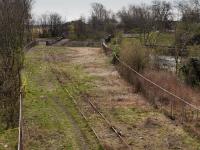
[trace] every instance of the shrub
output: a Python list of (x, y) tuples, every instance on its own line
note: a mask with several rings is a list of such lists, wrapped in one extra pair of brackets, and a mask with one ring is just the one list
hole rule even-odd
[(113, 54), (113, 59), (115, 59), (115, 55), (119, 56), (119, 54), (121, 50), (121, 48), (119, 44), (115, 44), (110, 46), (112, 50)]
[(144, 47), (140, 44), (140, 42), (133, 41), (123, 40), (121, 45), (121, 49), (122, 49), (119, 54), (120, 55), (120, 59), (122, 60), (136, 70), (136, 71), (141, 72), (148, 66), (149, 60), (149, 51)]
[(195, 87), (195, 86), (199, 86), (200, 84), (200, 59), (194, 58), (190, 58), (186, 63), (181, 69), (181, 71), (187, 84), (188, 84)]
[[(138, 42), (133, 42), (129, 40), (123, 40), (121, 45), (120, 58), (122, 60), (132, 68), (139, 72), (152, 81), (176, 95), (186, 100), (191, 103), (196, 104), (200, 103), (197, 101), (199, 96), (198, 92), (197, 92), (192, 88), (186, 85), (174, 74), (170, 72), (164, 71), (160, 71), (152, 70), (149, 62), (149, 53), (152, 51), (149, 49), (147, 49), (141, 46), (142, 45)], [(146, 98), (150, 100), (150, 101), (155, 107), (164, 106), (165, 106), (169, 113), (171, 102), (177, 101), (174, 103), (177, 114), (180, 114), (180, 110), (182, 109), (183, 103), (182, 103), (168, 94), (164, 93), (162, 90), (155, 86), (149, 83), (140, 77), (132, 71), (120, 63), (117, 66), (117, 67), (121, 75), (130, 83), (134, 85), (135, 91), (136, 92), (142, 92)]]
[(115, 38), (112, 38), (111, 43), (110, 41), (109, 47), (111, 48), (112, 52), (112, 63), (115, 64), (118, 62), (115, 56), (115, 55), (118, 56), (119, 56), (120, 50), (121, 52), (121, 47), (120, 47), (122, 40), (122, 34), (123, 33), (119, 32), (115, 35)]
[[(150, 49), (147, 49), (141, 46), (140, 42), (133, 42), (127, 39), (122, 41), (120, 50), (119, 55), (120, 59), (130, 66), (132, 68), (144, 75), (144, 76), (165, 89), (183, 99), (192, 104), (199, 104), (198, 100), (200, 96), (198, 91), (189, 86), (185, 85), (175, 74), (165, 71), (159, 71), (150, 69), (149, 62), (150, 53), (152, 54)], [(126, 67), (122, 64), (118, 62), (117, 68), (121, 75), (130, 83), (134, 85), (135, 92), (141, 92), (149, 101), (155, 108), (159, 108), (164, 114), (174, 120), (179, 121), (185, 125), (188, 123), (191, 127), (195, 125), (195, 118), (199, 115), (196, 115), (196, 111), (186, 104), (165, 92), (159, 88), (148, 82)], [(195, 128), (194, 134), (199, 136), (200, 130)]]

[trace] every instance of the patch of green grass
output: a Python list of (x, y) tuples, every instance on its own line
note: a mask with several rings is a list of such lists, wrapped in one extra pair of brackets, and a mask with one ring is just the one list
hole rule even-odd
[[(26, 96), (24, 102), (25, 108), (24, 112), (25, 122), (26, 127), (25, 132), (26, 137), (25, 144), (26, 149), (57, 149), (66, 149), (70, 150), (77, 149), (81, 149), (86, 146), (88, 150), (89, 149), (98, 149), (99, 145), (95, 137), (92, 132), (88, 126), (87, 122), (83, 119), (68, 93), (65, 91), (65, 87), (76, 99), (79, 99), (82, 93), (86, 92), (92, 87), (89, 83), (90, 79), (87, 75), (83, 73), (81, 66), (75, 66), (71, 65), (67, 62), (67, 58), (63, 60), (61, 59), (57, 61), (57, 57), (55, 61), (51, 57), (52, 54), (56, 57), (60, 56), (65, 55), (68, 49), (64, 48), (52, 47), (45, 48), (45, 47), (38, 46), (26, 55), (26, 60), (23, 80), (26, 87)], [(58, 82), (56, 77), (59, 77), (63, 82), (63, 86)], [(55, 71), (56, 72), (51, 71), (50, 64)]]
[(11, 150), (16, 149), (18, 141), (18, 129), (12, 129), (8, 130), (0, 132), (0, 150)]
[[(172, 46), (174, 44), (175, 40), (175, 38), (174, 33), (159, 33), (161, 34), (156, 34), (155, 37), (152, 35), (155, 39), (153, 39), (157, 42), (154, 42), (158, 45), (167, 46)], [(142, 43), (140, 38), (123, 38), (123, 42), (125, 39), (125, 41), (129, 41), (132, 42), (130, 41), (140, 42), (143, 44), (143, 40), (142, 39)], [(152, 40), (151, 38), (150, 40)]]
[(188, 48), (189, 52), (189, 56), (192, 57), (200, 57), (200, 49), (199, 51), (200, 47), (199, 45), (195, 45), (193, 46), (189, 46)]
[(173, 45), (175, 41), (175, 37), (173, 33), (161, 33), (157, 40), (157, 44), (160, 45), (169, 46)]
[(120, 107), (122, 108), (115, 108), (112, 112), (112, 113), (116, 118), (118, 121), (123, 122), (129, 124), (137, 124), (149, 117), (158, 114), (158, 113), (152, 110), (152, 111), (142, 109), (134, 108), (124, 108)]
[[(131, 127), (133, 127), (133, 132), (144, 138), (144, 142), (137, 142), (137, 138), (133, 141), (132, 141), (135, 145), (139, 145), (146, 142), (150, 142), (152, 141), (148, 141), (152, 139), (154, 144), (157, 146), (161, 146), (157, 149), (164, 148), (163, 141), (161, 140), (165, 139), (167, 143), (168, 142), (171, 143), (172, 147), (179, 147), (179, 145), (184, 146), (186, 150), (187, 149), (199, 150), (200, 148), (200, 144), (197, 139), (196, 139), (192, 137), (186, 132), (185, 132), (183, 128), (179, 126), (175, 126), (175, 125), (165, 118), (165, 116), (154, 110), (148, 110), (150, 109), (145, 110), (141, 108), (114, 108), (111, 113), (115, 118), (115, 121), (119, 123), (123, 123), (122, 122)], [(154, 136), (150, 138), (149, 140), (149, 135)]]

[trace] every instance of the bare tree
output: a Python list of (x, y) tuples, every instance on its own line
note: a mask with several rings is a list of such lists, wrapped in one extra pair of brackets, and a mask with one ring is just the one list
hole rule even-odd
[(62, 17), (57, 13), (53, 13), (49, 15), (48, 26), (49, 24), (49, 32), (50, 32), (52, 37), (57, 37), (62, 35), (62, 28), (61, 30), (62, 26)]
[[(199, 27), (200, 17), (200, 1), (198, 0), (189, 0), (187, 1), (178, 1), (177, 3), (177, 7), (179, 11), (181, 14), (181, 21), (176, 24), (175, 29), (175, 52), (176, 68), (176, 72), (178, 75), (179, 71), (179, 65), (181, 58), (182, 53), (185, 51), (186, 51), (188, 44), (191, 43), (199, 42), (199, 38), (198, 40), (199, 35), (199, 31), (200, 25)], [(196, 36), (198, 41), (192, 41)]]
[(57, 13), (51, 13), (49, 14), (45, 14), (41, 15), (41, 16), (38, 20), (41, 30), (40, 36), (43, 37), (58, 37), (62, 35), (62, 23), (63, 25), (62, 17)]
[(134, 29), (135, 30), (140, 33), (142, 41), (143, 41), (145, 45), (147, 44), (150, 38), (150, 34), (153, 30), (155, 25), (155, 19), (153, 15), (150, 7), (145, 5), (137, 6), (133, 5), (129, 5), (128, 9), (124, 8), (120, 11), (119, 10), (118, 15), (120, 19), (122, 25), (125, 30), (126, 31), (130, 31)]
[(135, 8), (136, 6), (129, 5), (129, 8), (127, 8), (123, 7), (122, 10), (119, 11), (118, 14), (117, 14), (120, 19), (120, 23), (122, 28), (123, 28), (125, 32), (132, 30), (134, 28), (138, 28), (137, 20), (138, 22), (140, 17), (138, 13), (138, 15), (136, 15), (137, 9)]
[(40, 26), (41, 30), (39, 34), (40, 34), (40, 37), (48, 37), (49, 36), (48, 33), (49, 28), (48, 30), (48, 24), (49, 16), (46, 14), (42, 14), (38, 21), (38, 23)]
[(182, 21), (187, 22), (185, 21), (192, 23), (192, 22), (196, 22), (199, 23), (200, 21), (200, 1), (198, 0), (191, 0), (185, 1), (186, 0), (177, 2), (177, 4), (178, 8), (181, 13), (182, 17)]
[(83, 39), (87, 38), (87, 32), (86, 21), (84, 17), (80, 17), (80, 19), (76, 21), (74, 21), (74, 30), (76, 31), (74, 31), (76, 35), (76, 38), (81, 39)]
[(89, 29), (91, 33), (92, 33), (98, 37), (96, 38), (101, 38), (107, 34), (109, 33), (113, 33), (115, 29), (116, 23), (115, 15), (113, 15), (112, 11), (108, 11), (105, 7), (105, 6), (99, 3), (93, 3), (92, 6), (91, 15), (89, 19), (88, 23), (90, 27)]
[(89, 22), (92, 28), (97, 30), (101, 30), (101, 31), (103, 30), (105, 21), (108, 16), (107, 10), (106, 9), (102, 4), (98, 3), (93, 3), (92, 5), (91, 16), (89, 20)]
[(96, 18), (98, 20), (103, 22), (104, 21), (105, 21), (108, 16), (108, 13), (106, 9), (102, 4), (98, 3), (93, 3), (92, 5), (92, 9), (91, 16)]
[(169, 2), (157, 0), (155, 0), (154, 2), (153, 0), (152, 7), (152, 12), (155, 19), (155, 25), (157, 30), (162, 31), (170, 28), (170, 23), (173, 17), (172, 10), (172, 4)]
[(29, 24), (31, 4), (32, 0), (0, 0), (0, 58), (0, 116), (1, 122), (6, 128), (15, 127), (17, 124), (18, 119), (19, 103), (19, 98), (21, 83), (21, 75), (20, 73), (23, 66), (23, 57), (24, 59), (23, 51), (23, 47), (26, 41), (25, 37), (26, 33), (26, 29)]

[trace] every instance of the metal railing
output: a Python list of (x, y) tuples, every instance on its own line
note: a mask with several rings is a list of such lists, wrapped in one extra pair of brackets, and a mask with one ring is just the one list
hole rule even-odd
[[(18, 145), (17, 149), (19, 150), (23, 150), (24, 149), (23, 144), (23, 93), (24, 87), (21, 87), (20, 91), (19, 100), (19, 119), (18, 134)], [(38, 44), (38, 41), (35, 40), (29, 43), (24, 47), (24, 51), (26, 52), (30, 49)]]

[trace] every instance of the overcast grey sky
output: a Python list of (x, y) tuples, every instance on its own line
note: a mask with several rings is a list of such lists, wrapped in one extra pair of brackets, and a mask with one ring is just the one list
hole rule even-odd
[(111, 9), (116, 12), (116, 11), (120, 9), (124, 6), (126, 6), (129, 4), (133, 4), (148, 3), (152, 1), (150, 0), (35, 0), (35, 2), (33, 8), (33, 14), (37, 16), (43, 13), (50, 12), (56, 12), (62, 15), (64, 20), (65, 18), (67, 22), (68, 21), (75, 19), (78, 19), (81, 15), (87, 17), (90, 11), (91, 7), (91, 3), (95, 2), (99, 2), (106, 6), (107, 9)]

